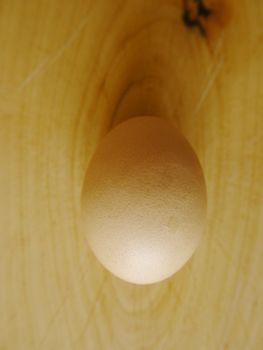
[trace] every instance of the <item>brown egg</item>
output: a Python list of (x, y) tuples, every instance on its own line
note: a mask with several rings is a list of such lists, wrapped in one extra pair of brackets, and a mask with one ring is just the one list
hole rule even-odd
[(157, 282), (169, 277), (181, 268), (193, 254), (200, 240), (204, 227), (205, 221), (206, 195), (204, 177), (198, 160), (192, 148), (179, 131), (170, 123), (162, 119), (154, 117), (136, 117), (122, 123), (110, 131), (98, 147), (89, 165), (85, 179), (83, 190), (82, 205), (83, 228), (91, 248), (98, 259), (105, 267), (115, 275), (129, 282), (140, 284), (147, 284)]

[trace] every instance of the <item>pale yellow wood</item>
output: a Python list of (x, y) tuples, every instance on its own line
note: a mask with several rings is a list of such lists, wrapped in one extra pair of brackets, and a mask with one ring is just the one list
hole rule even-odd
[[(263, 235), (262, 190), (263, 168), (262, 162), (263, 140), (263, 1), (257, 0), (210, 1), (215, 14), (208, 20), (207, 37), (202, 37), (197, 28), (186, 28), (182, 22), (182, 1), (162, 0), (36, 0), (2, 0), (0, 4), (0, 241), (0, 350), (60, 349), (119, 350), (166, 350), (263, 349)], [(130, 285), (115, 278), (104, 270), (89, 251), (79, 224), (79, 206), (82, 181), (90, 158), (102, 136), (117, 122), (138, 113), (154, 113), (176, 122), (197, 151), (205, 172), (208, 194), (208, 220), (205, 238), (193, 259), (171, 279), (156, 285), (144, 287)]]

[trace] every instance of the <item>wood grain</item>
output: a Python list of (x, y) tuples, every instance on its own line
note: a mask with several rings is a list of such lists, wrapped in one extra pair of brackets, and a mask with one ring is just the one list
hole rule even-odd
[[(77, 0), (73, 1), (43, 0), (2, 0), (0, 4), (0, 158), (1, 162), (0, 185), (0, 350), (53, 349), (129, 350), (164, 349), (254, 349), (263, 349), (263, 233), (262, 193), (263, 109), (263, 2), (254, 0), (207, 1), (214, 14), (205, 22), (206, 36), (202, 36), (197, 28), (187, 28), (182, 21), (183, 2), (178, 0)], [(79, 221), (79, 205), (83, 178), (90, 159), (99, 141), (111, 127), (120, 121), (138, 114), (156, 114), (177, 124), (195, 148), (205, 172), (208, 195), (208, 218), (206, 236), (193, 259), (171, 279), (152, 286), (141, 287), (122, 282), (105, 271), (89, 251)]]

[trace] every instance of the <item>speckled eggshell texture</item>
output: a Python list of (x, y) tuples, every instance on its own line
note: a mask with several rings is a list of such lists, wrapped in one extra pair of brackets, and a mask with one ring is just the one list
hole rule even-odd
[(120, 124), (110, 131), (99, 145), (89, 165), (84, 182), (82, 200), (82, 209), (83, 229), (92, 250), (101, 263), (115, 275), (129, 282), (140, 284), (147, 284), (157, 282), (169, 277), (181, 268), (193, 254), (199, 242), (204, 229), (206, 201), (206, 195), (204, 177), (198, 160), (192, 148), (179, 131), (170, 123), (163, 119), (155, 117), (135, 117)]

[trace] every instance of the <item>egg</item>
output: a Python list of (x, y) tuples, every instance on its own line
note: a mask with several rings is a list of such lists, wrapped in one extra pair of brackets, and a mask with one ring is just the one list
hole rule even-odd
[(172, 275), (182, 267), (189, 259), (197, 247), (204, 230), (206, 213), (206, 193), (204, 177), (200, 164), (195, 153), (180, 131), (169, 122), (157, 117), (144, 116), (132, 118), (118, 125), (109, 132), (99, 145), (92, 158), (88, 167), (84, 182), (82, 196), (82, 215), (83, 231), (94, 254), (104, 267), (118, 277), (126, 281), (137, 284), (149, 284), (164, 280)]

